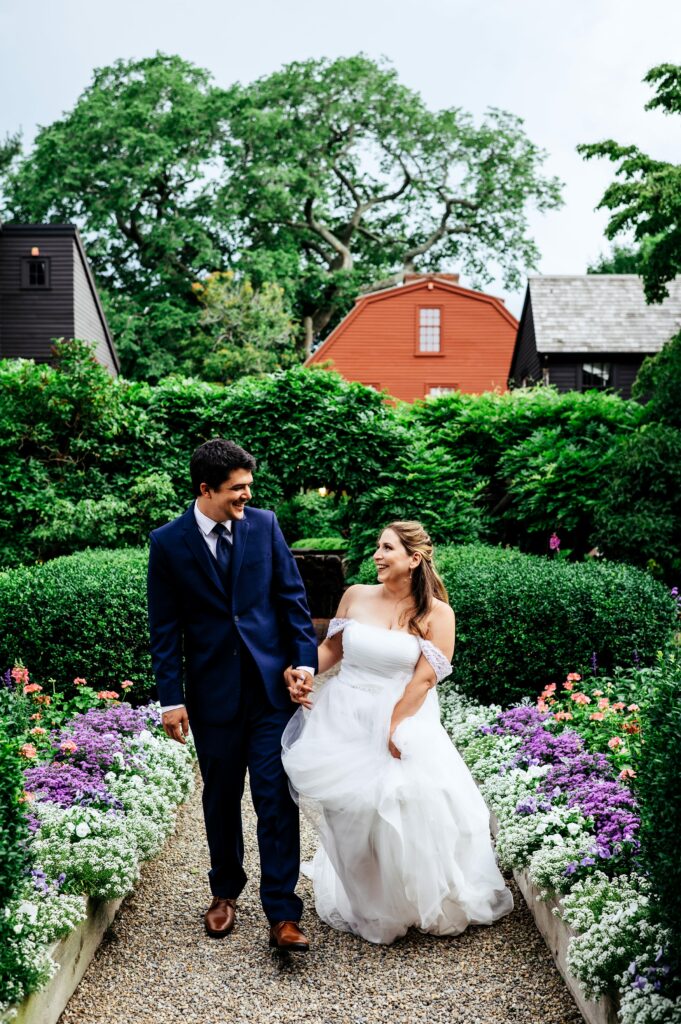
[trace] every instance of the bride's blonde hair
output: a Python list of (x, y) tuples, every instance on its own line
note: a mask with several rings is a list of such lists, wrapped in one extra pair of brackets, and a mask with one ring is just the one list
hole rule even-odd
[(408, 622), (409, 632), (414, 632), (423, 637), (425, 633), (423, 623), (430, 611), (434, 597), (449, 604), (446, 588), (433, 563), (433, 545), (423, 526), (417, 521), (395, 521), (385, 526), (381, 533), (389, 529), (395, 533), (409, 556), (417, 552), (421, 554), (421, 560), (411, 573), (411, 584), (415, 610)]

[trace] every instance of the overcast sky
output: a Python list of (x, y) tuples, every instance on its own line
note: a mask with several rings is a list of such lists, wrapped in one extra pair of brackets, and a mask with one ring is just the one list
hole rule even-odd
[[(585, 163), (575, 152), (576, 144), (611, 137), (622, 143), (634, 143), (657, 158), (681, 161), (681, 124), (663, 114), (642, 110), (652, 91), (640, 81), (653, 64), (681, 61), (681, 2), (674, 0), (423, 0), (250, 0), (238, 4), (231, 0), (117, 0), (109, 5), (85, 0), (48, 0), (32, 9), (22, 0), (0, 0), (0, 135), (20, 129), (29, 145), (38, 125), (46, 125), (70, 109), (91, 78), (92, 69), (120, 58), (142, 58), (158, 50), (179, 55), (210, 70), (219, 85), (250, 81), (293, 60), (351, 55), (361, 51), (375, 58), (385, 56), (394, 64), (403, 82), (420, 93), (431, 108), (458, 106), (480, 116), (489, 105), (504, 108), (522, 117), (529, 137), (549, 153), (544, 170), (565, 182), (563, 210), (543, 215), (531, 214), (531, 231), (541, 250), (540, 272), (550, 274), (579, 273), (608, 246), (602, 236), (607, 214), (593, 211), (613, 174), (613, 166), (603, 161)], [(519, 316), (523, 292), (508, 294), (498, 285), (486, 289), (505, 297), (510, 309)]]

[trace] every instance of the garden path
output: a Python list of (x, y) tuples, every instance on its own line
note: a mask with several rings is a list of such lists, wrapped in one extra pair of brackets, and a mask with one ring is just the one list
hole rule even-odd
[[(514, 883), (516, 910), (491, 928), (475, 927), (457, 938), (438, 939), (413, 933), (389, 947), (377, 947), (321, 924), (315, 916), (309, 879), (301, 878), (299, 890), (307, 906), (303, 922), (312, 943), (307, 956), (281, 958), (267, 948), (268, 931), (258, 900), (258, 868), (254, 813), (248, 794), (244, 801), (246, 867), (250, 880), (238, 903), (237, 924), (232, 934), (220, 942), (206, 937), (201, 916), (207, 901), (207, 857), (199, 787), (179, 814), (177, 831), (156, 860), (144, 866), (140, 883), (122, 907), (90, 967), (60, 1019), (60, 1024), (365, 1024), (578, 1024), (582, 1020)], [(310, 857), (315, 843), (310, 828), (303, 825), (303, 856)]]

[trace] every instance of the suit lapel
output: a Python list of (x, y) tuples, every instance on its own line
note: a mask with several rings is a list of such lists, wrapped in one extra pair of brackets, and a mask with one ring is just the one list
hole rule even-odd
[(232, 527), (233, 543), (231, 573), (231, 584), (233, 593), (243, 559), (249, 528), (249, 524), (245, 515), (244, 518), (233, 522)]
[(201, 568), (223, 595), (227, 596), (225, 586), (221, 578), (216, 560), (212, 556), (202, 535), (194, 514), (193, 504), (183, 516), (184, 538)]

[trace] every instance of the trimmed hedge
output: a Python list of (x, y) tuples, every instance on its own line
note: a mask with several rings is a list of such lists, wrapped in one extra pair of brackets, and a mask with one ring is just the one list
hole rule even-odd
[(19, 660), (28, 667), (33, 678), (45, 683), (52, 678), (58, 691), (72, 692), (74, 677), (85, 677), (94, 688), (116, 689), (123, 679), (149, 683), (153, 679), (150, 656), (146, 593), (147, 551), (139, 549), (87, 551), (55, 559), (42, 565), (12, 569), (0, 574), (0, 668), (4, 669)]
[[(664, 586), (640, 570), (617, 563), (575, 563), (481, 545), (441, 546), (437, 552), (437, 565), (448, 591), (450, 602), (457, 615), (457, 640), (452, 680), (468, 694), (481, 701), (507, 704), (537, 693), (549, 682), (562, 680), (569, 671), (585, 671), (595, 656), (598, 667), (609, 670), (617, 665), (652, 664), (658, 650), (670, 641), (677, 618), (676, 604)], [(363, 562), (358, 578), (361, 583), (376, 582), (372, 561)]]
[(655, 898), (655, 911), (660, 923), (669, 929), (670, 943), (664, 959), (678, 976), (681, 971), (681, 863), (678, 850), (678, 832), (681, 813), (681, 795), (678, 782), (678, 767), (681, 760), (681, 664), (670, 656), (653, 676), (651, 691), (642, 709), (641, 725), (644, 741), (636, 768), (634, 787), (641, 811), (641, 859), (650, 875)]

